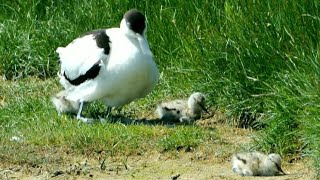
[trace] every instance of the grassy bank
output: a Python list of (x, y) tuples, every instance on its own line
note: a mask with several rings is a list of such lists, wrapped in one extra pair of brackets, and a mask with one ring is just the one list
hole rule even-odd
[[(208, 94), (209, 105), (217, 107), (232, 117), (227, 123), (234, 123), (240, 126), (262, 129), (256, 145), (258, 149), (271, 152), (275, 151), (285, 155), (311, 156), (315, 161), (315, 167), (319, 169), (319, 136), (319, 70), (320, 4), (317, 0), (311, 1), (243, 2), (230, 0), (213, 2), (204, 0), (195, 2), (175, 0), (151, 1), (128, 1), (124, 0), (111, 2), (102, 0), (89, 2), (80, 0), (71, 2), (42, 0), (22, 1), (0, 2), (0, 73), (6, 80), (15, 80), (16, 87), (12, 85), (6, 87), (7, 81), (1, 82), (0, 103), (2, 99), (0, 120), (2, 131), (9, 133), (17, 123), (27, 122), (19, 127), (35, 127), (39, 123), (60, 122), (48, 100), (42, 100), (42, 96), (48, 97), (53, 91), (52, 86), (58, 87), (55, 83), (44, 86), (41, 82), (37, 88), (32, 87), (24, 79), (31, 76), (43, 79), (50, 79), (54, 77), (58, 68), (57, 57), (54, 52), (58, 46), (64, 46), (79, 35), (89, 30), (107, 27), (118, 26), (123, 13), (128, 9), (134, 7), (139, 9), (146, 14), (148, 22), (148, 39), (158, 65), (162, 73), (161, 80), (157, 88), (149, 98), (138, 102), (146, 107), (164, 98), (185, 97), (193, 91), (202, 91)], [(20, 89), (15, 95), (16, 100), (11, 100), (11, 92)], [(41, 94), (30, 98), (28, 93)], [(153, 138), (146, 135), (147, 139)], [(52, 140), (52, 144), (58, 143)]]

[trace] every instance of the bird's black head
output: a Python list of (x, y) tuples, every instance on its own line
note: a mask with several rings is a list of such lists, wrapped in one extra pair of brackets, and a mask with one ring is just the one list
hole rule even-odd
[(145, 17), (141, 12), (136, 9), (131, 9), (125, 13), (124, 18), (129, 29), (131, 29), (133, 32), (138, 33), (141, 35), (143, 35), (143, 33), (146, 27)]

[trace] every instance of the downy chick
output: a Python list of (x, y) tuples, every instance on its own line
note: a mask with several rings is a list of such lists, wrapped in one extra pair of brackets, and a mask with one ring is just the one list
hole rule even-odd
[(202, 111), (204, 111), (208, 113), (207, 109), (205, 107), (205, 97), (202, 93), (198, 92), (195, 92), (190, 96), (188, 100), (175, 100), (167, 102), (162, 103), (158, 105), (156, 112), (159, 118), (163, 120), (177, 121), (184, 122), (191, 122), (200, 118), (202, 113)]
[(78, 112), (80, 104), (78, 103), (80, 102), (76, 102), (66, 99), (67, 93), (67, 92), (68, 91), (65, 90), (61, 91), (55, 95), (51, 97), (51, 100), (57, 111), (59, 116), (62, 114), (60, 113), (65, 113), (76, 114)]
[(283, 174), (285, 174), (282, 169), (281, 166), (281, 158), (279, 154), (272, 154), (266, 155), (262, 153), (258, 152), (250, 152), (248, 153), (238, 153), (233, 155), (232, 158), (232, 168), (233, 172), (237, 173), (243, 176), (273, 176)]

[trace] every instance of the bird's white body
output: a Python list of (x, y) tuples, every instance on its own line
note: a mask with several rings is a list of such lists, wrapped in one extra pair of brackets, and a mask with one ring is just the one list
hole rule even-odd
[(173, 121), (178, 120), (181, 122), (190, 122), (195, 120), (201, 117), (202, 111), (207, 110), (204, 108), (205, 100), (204, 96), (202, 93), (196, 92), (191, 95), (188, 100), (175, 100), (167, 102), (164, 102), (158, 105), (156, 112), (159, 118), (165, 120), (171, 120)]
[(252, 152), (248, 153), (238, 153), (233, 155), (232, 158), (232, 169), (234, 172), (244, 176), (273, 176), (281, 174), (286, 174), (282, 171), (281, 166), (281, 157), (277, 154), (272, 154), (266, 155), (262, 153), (258, 152)]
[[(120, 28), (106, 29), (106, 33), (109, 37), (112, 44), (109, 57), (103, 54), (103, 49), (97, 48), (92, 48), (92, 51), (88, 51), (87, 55), (79, 55), (79, 58), (74, 59), (70, 58), (61, 59), (64, 57), (68, 57), (68, 55), (64, 55), (61, 50), (60, 56), (61, 60), (61, 69), (75, 69), (70, 76), (78, 76), (79, 74), (83, 74), (95, 63), (100, 60), (102, 60), (100, 73), (95, 79), (87, 81), (77, 86), (73, 86), (68, 82), (64, 76), (60, 75), (60, 83), (67, 89), (72, 88), (72, 92), (66, 98), (75, 101), (80, 100), (88, 102), (99, 99), (104, 101), (106, 105), (111, 107), (124, 105), (134, 100), (134, 99), (143, 97), (152, 91), (159, 79), (159, 73), (150, 50), (143, 50), (148, 53), (143, 53), (138, 38), (128, 36), (123, 33)], [(75, 41), (67, 46), (64, 50), (66, 54), (69, 53), (74, 54), (78, 51), (81, 52), (86, 51), (87, 45), (94, 41), (92, 35), (86, 35), (88, 36)], [(84, 58), (82, 63), (79, 62), (73, 66), (72, 62), (76, 61), (80, 61), (81, 57)], [(147, 43), (146, 39), (143, 43)]]
[[(146, 28), (145, 26), (143, 33), (136, 33), (128, 27), (131, 24), (124, 19), (121, 20), (120, 28), (112, 28), (100, 31), (109, 39), (103, 39), (104, 43), (108, 43), (109, 52), (105, 52), (106, 50), (98, 45), (98, 41), (94, 33), (76, 39), (65, 47), (60, 47), (55, 51), (59, 54), (61, 65), (61, 69), (59, 75), (60, 79), (60, 83), (67, 91), (66, 99), (72, 102), (89, 102), (97, 100), (101, 100), (109, 107), (115, 107), (124, 105), (131, 102), (136, 99), (144, 97), (153, 90), (159, 79), (159, 72), (149, 47), (148, 42), (145, 36)], [(98, 74), (93, 78), (87, 79), (83, 82), (76, 84), (71, 83), (70, 80), (73, 80), (87, 73), (95, 65), (100, 68)], [(77, 116), (79, 117), (82, 110), (82, 106)], [(104, 41), (109, 40), (109, 43)]]
[[(71, 79), (76, 79), (79, 75), (84, 74), (91, 68), (93, 64), (100, 60), (102, 60), (106, 64), (108, 60), (108, 56), (103, 53), (104, 50), (98, 47), (97, 46), (95, 41), (93, 35), (86, 35), (76, 39), (65, 47), (58, 47), (56, 51), (59, 55), (60, 60), (61, 64), (61, 72), (68, 71), (68, 77)], [(62, 74), (60, 82), (66, 90), (72, 85), (68, 82), (63, 83), (63, 80), (67, 81)]]

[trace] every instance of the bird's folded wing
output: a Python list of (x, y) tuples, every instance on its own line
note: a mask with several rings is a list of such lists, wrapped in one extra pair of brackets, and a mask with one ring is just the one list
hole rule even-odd
[[(108, 54), (105, 53), (105, 47), (99, 47), (99, 42), (101, 45), (101, 39), (102, 38), (97, 38), (97, 34), (89, 34), (82, 37), (76, 39), (71, 43), (65, 47), (58, 47), (56, 51), (59, 55), (60, 60), (61, 64), (61, 73), (67, 77), (72, 80), (77, 78), (82, 75), (86, 74), (88, 70), (90, 70), (97, 62), (101, 60), (104, 62), (106, 62), (108, 58)], [(109, 39), (106, 39), (108, 44), (109, 46)], [(101, 37), (106, 38), (108, 37)]]

